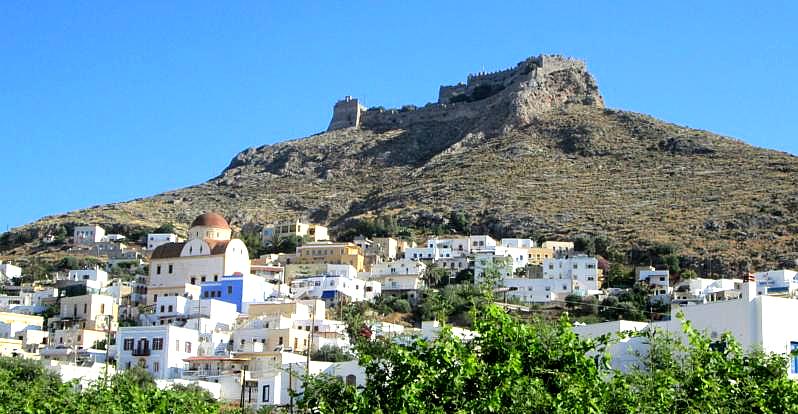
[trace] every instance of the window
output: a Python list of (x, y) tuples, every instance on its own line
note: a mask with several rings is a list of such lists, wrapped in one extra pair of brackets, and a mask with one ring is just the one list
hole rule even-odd
[(160, 365), (158, 361), (154, 361), (156, 362), (153, 362), (153, 371), (157, 373), (159, 370)]
[(160, 312), (163, 313), (165, 312), (165, 305), (161, 305), (160, 308)]
[(86, 313), (87, 313), (88, 308), (88, 304), (84, 303), (83, 310), (84, 315)]
[(346, 376), (346, 384), (349, 385), (356, 385), (356, 376), (352, 374)]
[(232, 286), (228, 286), (227, 289), (227, 294), (229, 295), (233, 293), (233, 288)]
[(173, 307), (174, 306), (170, 305), (168, 307), (168, 312), (173, 312)]
[(211, 293), (209, 291), (205, 291), (204, 293), (204, 297), (207, 298), (209, 297), (209, 293)]
[(264, 385), (262, 388), (262, 402), (269, 402), (270, 400), (270, 385)]
[(190, 342), (185, 342), (185, 352), (187, 353), (191, 353), (192, 347), (192, 343)]
[(158, 265), (156, 267), (156, 274), (160, 275), (161, 273), (161, 267), (162, 266)]
[(204, 276), (202, 277), (201, 278), (201, 282), (205, 283), (204, 282), (206, 281), (206, 277)]
[(105, 304), (101, 304), (100, 307), (100, 312), (101, 314), (105, 314)]
[(169, 274), (173, 273), (173, 266), (174, 265), (170, 264), (168, 266), (168, 272)]
[(152, 349), (155, 350), (162, 350), (163, 348), (163, 338), (154, 338), (152, 342)]
[(176, 345), (175, 350), (179, 352), (180, 350), (180, 341), (178, 340), (177, 339), (175, 343)]
[(133, 349), (133, 345), (134, 341), (132, 338), (125, 338), (123, 342), (123, 350), (124, 350), (128, 351)]
[[(791, 373), (796, 374), (798, 374), (798, 355), (793, 355), (790, 357)], [(798, 350), (798, 342), (790, 342), (790, 352)]]
[(278, 339), (278, 345), (283, 345), (283, 338), (281, 335)]

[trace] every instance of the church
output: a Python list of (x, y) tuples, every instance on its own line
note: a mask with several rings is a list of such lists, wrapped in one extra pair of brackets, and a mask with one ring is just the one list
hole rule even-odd
[(248, 275), (250, 271), (250, 263), (248, 249), (242, 240), (232, 238), (232, 230), (225, 218), (218, 213), (206, 213), (197, 217), (190, 225), (187, 242), (169, 243), (163, 244), (154, 250), (150, 259), (149, 278), (147, 293), (147, 304), (154, 304), (159, 296), (184, 296), (190, 299), (200, 299), (200, 284), (207, 281), (219, 281), (224, 275)]

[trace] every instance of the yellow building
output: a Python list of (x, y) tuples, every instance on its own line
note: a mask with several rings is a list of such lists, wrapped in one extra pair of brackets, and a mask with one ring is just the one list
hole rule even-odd
[(365, 271), (363, 251), (358, 246), (350, 242), (342, 243), (320, 242), (310, 243), (297, 247), (296, 263), (301, 264), (347, 264), (352, 266), (359, 272)]
[(529, 248), (528, 264), (533, 265), (542, 265), (544, 260), (554, 258), (554, 251), (552, 248), (538, 247)]
[(300, 238), (307, 238), (311, 241), (316, 242), (329, 240), (329, 236), (327, 227), (315, 224), (306, 223), (297, 219), (292, 220), (286, 220), (278, 222), (270, 226), (264, 228), (262, 234), (263, 242), (272, 243), (280, 239), (292, 236)]
[(313, 299), (311, 300), (286, 302), (258, 303), (252, 303), (247, 306), (247, 314), (250, 319), (255, 319), (262, 316), (280, 316), (295, 319), (309, 319), (324, 320), (326, 317), (325, 304), (324, 300)]

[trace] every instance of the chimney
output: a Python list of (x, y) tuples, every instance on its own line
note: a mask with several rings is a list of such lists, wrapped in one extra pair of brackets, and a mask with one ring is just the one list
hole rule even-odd
[(746, 276), (742, 288), (742, 299), (747, 302), (752, 301), (757, 295), (757, 284), (755, 275), (749, 272)]

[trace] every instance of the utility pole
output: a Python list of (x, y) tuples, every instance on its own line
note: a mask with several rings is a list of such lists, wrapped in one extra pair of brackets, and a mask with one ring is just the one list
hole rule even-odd
[(112, 319), (112, 315), (104, 315), (107, 320), (106, 333), (105, 356), (104, 379), (104, 385), (107, 386), (108, 376), (109, 353), (110, 345), (111, 347), (110, 341), (111, 327)]
[(313, 345), (313, 332), (315, 328), (315, 316), (317, 299), (313, 299), (313, 305), (311, 313), (311, 325), (309, 333), (309, 340), (308, 347), (306, 350), (307, 355), (306, 362), (306, 375), (310, 375), (309, 369), (310, 365), (311, 357), (311, 353)]
[(243, 410), (244, 406), (244, 394), (246, 378), (246, 371), (242, 366), (242, 369), (241, 374), (242, 372), (241, 381), (240, 404), (240, 406)]
[(289, 363), (289, 413), (293, 413), (294, 412), (293, 407), (293, 363)]

